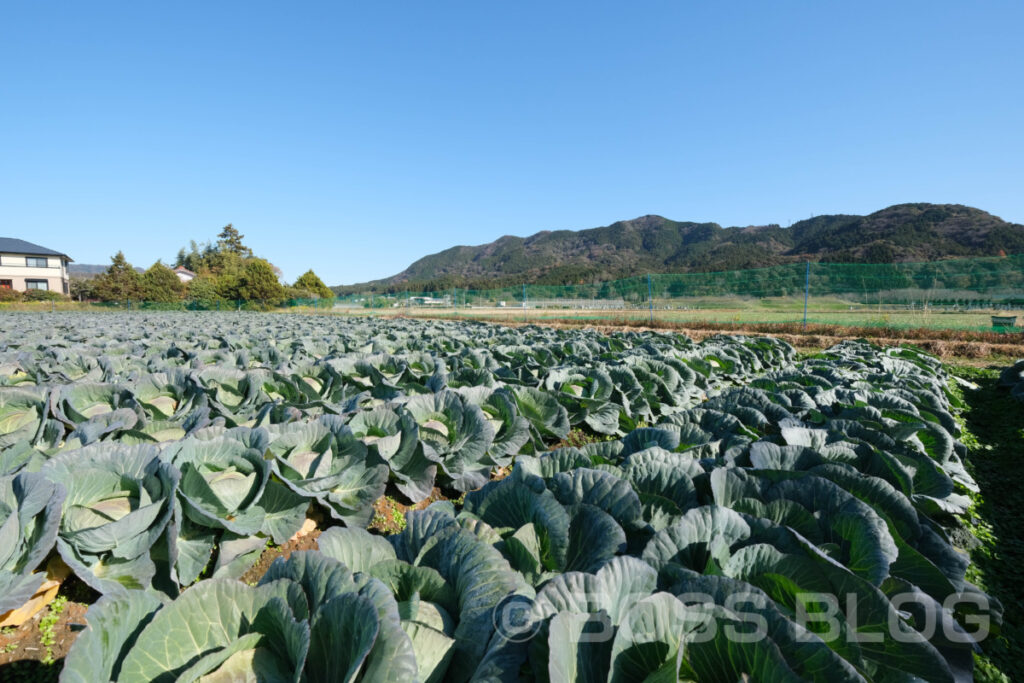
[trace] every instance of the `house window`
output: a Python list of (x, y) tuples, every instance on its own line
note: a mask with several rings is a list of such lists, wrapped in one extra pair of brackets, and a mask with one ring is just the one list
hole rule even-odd
[(2, 279), (0, 282), (0, 289), (13, 289), (12, 279)]
[(48, 290), (49, 288), (47, 280), (33, 279), (26, 279), (26, 289), (29, 290), (35, 289), (38, 290)]
[(26, 267), (39, 267), (44, 268), (48, 267), (48, 259), (44, 257), (26, 257)]

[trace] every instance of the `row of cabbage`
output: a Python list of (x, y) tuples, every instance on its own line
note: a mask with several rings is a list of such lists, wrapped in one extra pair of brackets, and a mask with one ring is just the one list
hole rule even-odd
[[(256, 588), (218, 579), (201, 583), (167, 605), (138, 592), (102, 600), (67, 662), (68, 680), (184, 678), (273, 670), (292, 680), (643, 680), (756, 681), (971, 680), (973, 642), (967, 627), (983, 619), (998, 622), (998, 607), (964, 580), (967, 562), (946, 537), (941, 521), (964, 508), (972, 483), (960, 467), (949, 400), (937, 363), (912, 351), (878, 352), (863, 344), (844, 344), (817, 358), (760, 379), (758, 388), (726, 390), (695, 409), (613, 441), (519, 458), (511, 475), (468, 494), (460, 511), (448, 502), (410, 513), (405, 531), (385, 539), (354, 528), (333, 527), (319, 537), (319, 550), (276, 563)], [(823, 632), (798, 619), (807, 595), (838, 595), (836, 627)]]
[[(101, 593), (151, 587), (172, 596), (203, 576), (239, 576), (257, 559), (268, 538), (280, 545), (300, 529), (312, 504), (338, 523), (365, 528), (389, 483), (413, 503), (428, 497), (437, 484), (465, 492), (485, 485), (495, 469), (508, 466), (516, 454), (542, 452), (578, 425), (617, 435), (636, 421), (681, 410), (740, 375), (786, 364), (793, 354), (787, 346), (767, 340), (727, 338), (698, 345), (677, 337), (612, 336), (533, 329), (520, 334), (479, 324), (343, 322), (328, 318), (317, 323), (331, 328), (330, 344), (309, 337), (316, 328), (304, 318), (294, 322), (303, 334), (289, 344), (289, 360), (273, 355), (283, 336), (279, 330), (255, 331), (260, 318), (211, 315), (210, 323), (227, 327), (234, 336), (181, 332), (190, 316), (170, 315), (135, 322), (141, 329), (109, 342), (95, 326), (118, 320), (115, 316), (70, 317), (84, 332), (60, 329), (70, 342), (33, 334), (30, 317), (21, 334), (5, 340), (0, 401), (0, 479), (8, 500), (7, 525), (14, 534), (13, 511), (22, 498), (25, 533), (2, 564), (0, 614), (24, 601), (43, 579), (33, 572), (53, 545), (76, 574)], [(202, 355), (213, 345), (216, 357)]]
[[(236, 411), (197, 377), (210, 370), (197, 347), (181, 356), (162, 341), (145, 365), (186, 356), (178, 369), (194, 387), (162, 403), (137, 388), (144, 377), (135, 347), (118, 367), (134, 371), (104, 378), (127, 402), (100, 401), (96, 414), (71, 416), (61, 378), (30, 370), (48, 347), (25, 342), (6, 350), (7, 396), (46, 391), (27, 424), (9, 419), (2, 492), (4, 596), (29, 595), (38, 579), (28, 574), (53, 547), (104, 597), (92, 608), (64, 675), (70, 680), (191, 680), (275, 671), (292, 680), (706, 680), (824, 680), (970, 680), (972, 640), (964, 628), (981, 617), (997, 624), (999, 607), (964, 581), (968, 561), (951, 544), (944, 525), (966, 509), (973, 482), (965, 470), (942, 368), (926, 354), (848, 343), (794, 365), (792, 349), (768, 340), (718, 339), (700, 345), (668, 336), (525, 331), (519, 334), (537, 345), (515, 355), (503, 350), (511, 333), (481, 326), (401, 323), (393, 329), (354, 327), (343, 347), (311, 362), (358, 371), (296, 376), (288, 360), (270, 368), (251, 358), (259, 341), (219, 342), (255, 388), (251, 407)], [(472, 489), (460, 510), (443, 503), (409, 515), (407, 530), (385, 541), (359, 529), (389, 479), (414, 499), (425, 491), (424, 467), (438, 470), (443, 483)], [(312, 500), (346, 525), (325, 531), (318, 550), (275, 565), (257, 588), (229, 581), (257, 558), (267, 536), (281, 543), (300, 525)], [(610, 402), (618, 413), (612, 440), (546, 453), (546, 446), (574, 424), (601, 433), (587, 418)], [(843, 595), (838, 633), (823, 633), (799, 619), (806, 595)], [(136, 422), (82, 439), (82, 425), (124, 409)], [(434, 369), (425, 382), (398, 345), (411, 346), (430, 343)], [(659, 365), (631, 396), (610, 371), (638, 366)], [(316, 389), (317, 398), (295, 402), (273, 395), (273, 377)], [(459, 358), (483, 356), (480, 385), (458, 386)], [(724, 626), (747, 627), (752, 610), (762, 618), (762, 637), (739, 643)], [(491, 429), (485, 447), (465, 435), (466, 413)], [(597, 372), (613, 377), (611, 393), (589, 404)], [(511, 477), (487, 483), (485, 474), (518, 456)], [(144, 429), (160, 421), (176, 425), (169, 442)], [(467, 450), (486, 467), (454, 467)], [(330, 392), (355, 383), (343, 404)], [(500, 396), (505, 412), (483, 408)], [(288, 346), (305, 355), (313, 341)], [(684, 381), (668, 386), (668, 367)]]

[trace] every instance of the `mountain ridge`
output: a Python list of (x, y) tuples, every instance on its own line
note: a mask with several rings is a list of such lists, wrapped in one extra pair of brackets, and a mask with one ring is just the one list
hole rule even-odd
[(713, 222), (676, 221), (652, 214), (584, 230), (543, 230), (526, 237), (506, 235), (484, 245), (459, 245), (422, 257), (396, 275), (375, 281), (332, 287), (338, 293), (369, 290), (391, 292), (409, 289), (428, 291), (460, 287), (480, 289), (521, 284), (569, 284), (610, 280), (645, 273), (681, 273), (747, 269), (803, 261), (883, 263), (938, 260), (947, 258), (1024, 253), (1024, 225), (1008, 222), (979, 209), (958, 204), (907, 203), (894, 205), (867, 215), (829, 214), (798, 221), (786, 229), (777, 224), (725, 227)]
[[(106, 272), (110, 264), (98, 264), (70, 263), (68, 266), (68, 273), (71, 278), (90, 279)], [(139, 273), (145, 272), (144, 268), (136, 266), (134, 270)]]

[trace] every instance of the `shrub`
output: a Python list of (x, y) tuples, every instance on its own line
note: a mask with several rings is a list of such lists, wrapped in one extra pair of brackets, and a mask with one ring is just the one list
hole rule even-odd
[(140, 291), (143, 301), (165, 303), (180, 301), (185, 290), (185, 285), (172, 270), (158, 261), (151, 266), (141, 277)]
[(193, 302), (197, 308), (210, 310), (218, 308), (218, 304), (227, 301), (218, 290), (218, 285), (216, 279), (207, 275), (201, 275), (188, 283), (187, 290), (187, 295)]
[(55, 301), (64, 300), (65, 296), (56, 291), (42, 290), (28, 290), (21, 295), (23, 300), (28, 301)]

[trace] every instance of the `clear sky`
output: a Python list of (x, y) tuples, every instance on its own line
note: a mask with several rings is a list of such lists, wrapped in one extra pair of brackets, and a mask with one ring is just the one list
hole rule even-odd
[(646, 214), (735, 225), (791, 222), (821, 213), (866, 213), (909, 200), (966, 204), (1024, 223), (1024, 2), (983, 0), (746, 2), (536, 2), (517, 0), (306, 2), (206, 1), (56, 2), (12, 0), (0, 5), (0, 235), (27, 239), (68, 253), (79, 263), (105, 263), (120, 248), (136, 266), (171, 260), (190, 239), (207, 240), (232, 221), (255, 251), (281, 267), (288, 282), (311, 267), (330, 285), (390, 276), (421, 256), (458, 244), (482, 244), (505, 234), (526, 235), (545, 229), (584, 229)]

